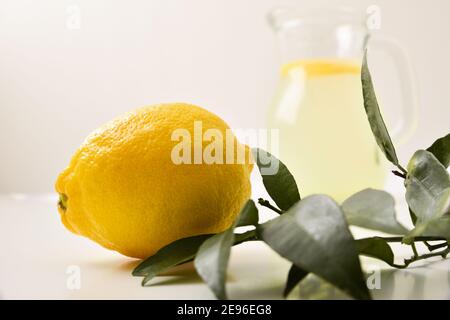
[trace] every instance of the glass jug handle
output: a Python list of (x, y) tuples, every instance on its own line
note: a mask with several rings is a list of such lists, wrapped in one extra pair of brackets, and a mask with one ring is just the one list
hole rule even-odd
[(382, 50), (392, 57), (397, 70), (397, 73), (400, 78), (402, 103), (401, 110), (401, 115), (395, 125), (390, 131), (396, 144), (402, 144), (408, 141), (412, 136), (417, 128), (419, 107), (419, 101), (417, 87), (417, 80), (409, 58), (403, 47), (395, 39), (385, 36), (377, 35), (371, 37), (369, 43)]

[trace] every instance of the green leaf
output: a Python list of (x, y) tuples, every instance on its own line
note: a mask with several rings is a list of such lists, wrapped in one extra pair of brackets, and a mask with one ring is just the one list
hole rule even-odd
[[(392, 266), (394, 262), (394, 255), (392, 250), (388, 243), (382, 238), (378, 237), (371, 238), (367, 238), (361, 239), (356, 240), (356, 246), (358, 251), (360, 255), (363, 255), (381, 260)], [(284, 292), (285, 298), (308, 274), (308, 272), (298, 267), (293, 264), (290, 269), (288, 275)]]
[(338, 204), (328, 196), (322, 195), (313, 195), (305, 198), (296, 204), (284, 214), (272, 220), (257, 227), (257, 231), (260, 238), (279, 254), (306, 271), (316, 274), (357, 299), (370, 299), (370, 295), (366, 286), (354, 240), (349, 230), (344, 216)]
[(297, 284), (301, 282), (301, 281), (310, 273), (297, 266), (293, 263), (288, 273), (288, 275), (285, 287), (283, 294), (284, 297), (288, 296), (291, 291), (297, 286)]
[(435, 141), (427, 150), (428, 151), (432, 153), (441, 163), (445, 168), (448, 168), (450, 164), (450, 133), (445, 136)]
[(142, 283), (144, 286), (154, 277), (160, 273), (172, 267), (190, 260), (194, 257), (199, 247), (204, 241), (213, 235), (208, 234), (206, 235), (202, 235), (185, 238), (175, 241), (159, 250), (156, 254), (146, 259), (135, 268), (132, 272), (133, 276), (143, 276), (145, 277)]
[(415, 226), (417, 222), (417, 217), (411, 209), (409, 207), (409, 213), (411, 221), (413, 224)]
[(258, 211), (253, 200), (248, 200), (241, 210), (235, 222), (234, 227), (234, 228), (244, 226), (257, 225), (258, 223)]
[(194, 260), (194, 264), (197, 271), (200, 276), (208, 285), (218, 299), (227, 299), (225, 283), (226, 281), (226, 274), (231, 248), (235, 241), (234, 229), (239, 226), (250, 225), (255, 225), (258, 221), (258, 211), (253, 201), (249, 200), (242, 209), (234, 224), (230, 228), (207, 239), (200, 247)]
[(408, 173), (405, 183), (406, 189), (406, 199), (411, 210), (417, 217), (419, 223), (430, 220), (435, 214), (433, 211), (434, 204), (441, 192), (450, 186), (450, 179), (449, 174), (446, 169), (436, 158), (432, 153), (422, 150), (418, 150), (413, 156), (409, 162), (407, 169)]
[(195, 267), (202, 279), (206, 282), (218, 299), (227, 299), (225, 286), (226, 274), (231, 247), (234, 241), (234, 233), (230, 230), (218, 234), (205, 241), (194, 260)]
[[(310, 275), (303, 280), (301, 284), (299, 289), (299, 293), (298, 297), (302, 300), (338, 300), (342, 301), (345, 300), (349, 300), (350, 297), (339, 289), (323, 279), (314, 275)], [(332, 308), (331, 312), (335, 311)], [(328, 309), (324, 311), (329, 311)]]
[[(263, 183), (268, 193), (280, 209), (287, 210), (293, 205), (300, 200), (300, 195), (294, 178), (285, 165), (279, 160), (268, 152), (258, 148), (254, 148), (252, 151), (263, 180)], [(266, 161), (270, 159), (270, 163), (265, 163), (262, 158)], [(271, 170), (275, 168), (279, 170)], [(270, 170), (266, 169), (270, 168)]]
[(356, 244), (358, 249), (359, 254), (371, 257), (376, 258), (385, 262), (390, 265), (393, 265), (394, 261), (394, 255), (392, 250), (388, 243), (382, 238), (376, 237), (368, 238), (356, 240)]
[(404, 243), (410, 244), (415, 237), (421, 236), (440, 237), (450, 239), (450, 187), (445, 189), (437, 196), (435, 201), (430, 211), (431, 213), (431, 218), (425, 221), (420, 222), (416, 226), (403, 240)]
[(395, 205), (394, 198), (388, 193), (384, 191), (372, 189), (365, 189), (353, 195), (343, 202), (342, 206), (341, 206), (349, 224), (361, 227), (380, 231), (391, 234), (397, 234), (404, 235), (409, 231), (396, 220)]
[(364, 101), (364, 107), (373, 133), (377, 143), (388, 160), (401, 169), (398, 160), (395, 149), (381, 114), (375, 93), (371, 76), (367, 63), (367, 52), (365, 52), (361, 73), (361, 77)]
[(450, 176), (447, 170), (442, 164), (430, 151), (418, 150), (411, 159), (408, 165), (408, 174), (405, 181), (406, 191), (406, 199), (411, 210), (417, 217), (416, 225), (414, 229), (404, 237), (403, 242), (409, 244), (418, 236), (432, 236), (437, 237), (450, 238), (450, 213), (448, 213), (450, 204)]

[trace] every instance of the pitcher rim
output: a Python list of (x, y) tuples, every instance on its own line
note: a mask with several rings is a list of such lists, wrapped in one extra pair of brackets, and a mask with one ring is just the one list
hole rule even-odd
[(279, 31), (302, 25), (325, 23), (331, 24), (332, 23), (338, 24), (343, 23), (365, 26), (365, 15), (361, 11), (354, 7), (348, 6), (338, 6), (331, 8), (316, 7), (310, 8), (304, 8), (293, 6), (278, 6), (269, 11), (266, 16), (267, 21), (274, 31)]

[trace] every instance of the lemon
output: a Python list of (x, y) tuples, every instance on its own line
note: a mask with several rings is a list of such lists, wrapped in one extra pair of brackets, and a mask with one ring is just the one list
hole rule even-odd
[[(230, 226), (251, 193), (250, 176), (253, 166), (249, 160), (239, 163), (174, 163), (172, 156), (174, 148), (179, 142), (173, 141), (172, 132), (180, 129), (194, 137), (194, 123), (201, 123), (203, 130), (214, 129), (225, 137), (230, 128), (223, 120), (205, 109), (184, 103), (172, 103), (144, 107), (128, 113), (108, 123), (91, 134), (76, 152), (69, 165), (59, 176), (56, 182), (56, 190), (60, 196), (58, 208), (63, 224), (72, 232), (89, 238), (107, 248), (135, 258), (147, 258), (166, 245), (176, 240), (195, 235), (221, 232)], [(244, 152), (247, 160), (251, 157), (248, 147), (242, 144), (232, 135), (232, 140), (236, 152)], [(200, 145), (193, 144), (191, 148), (192, 154), (205, 150), (209, 142), (201, 141)]]

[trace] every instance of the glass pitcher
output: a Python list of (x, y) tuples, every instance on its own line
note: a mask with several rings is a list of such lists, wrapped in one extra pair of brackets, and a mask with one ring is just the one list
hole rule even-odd
[[(269, 14), (268, 19), (279, 40), (283, 60), (280, 72), (280, 79), (268, 115), (268, 128), (279, 130), (279, 138), (278, 155), (291, 171), (296, 179), (302, 196), (319, 193), (331, 195), (337, 201), (341, 202), (354, 193), (366, 188), (383, 188), (387, 171), (387, 163), (377, 147), (364, 110), (360, 72), (363, 52), (368, 42), (374, 42), (366, 25), (365, 15), (347, 7), (330, 10), (314, 10), (302, 11), (294, 9), (276, 9)], [(403, 94), (403, 106), (408, 106), (408, 110), (402, 110), (403, 115), (394, 130), (394, 142), (411, 133), (413, 128), (416, 106), (413, 87), (412, 72), (402, 49), (392, 40), (378, 38), (376, 42), (392, 57), (400, 77), (402, 86), (399, 90)]]

